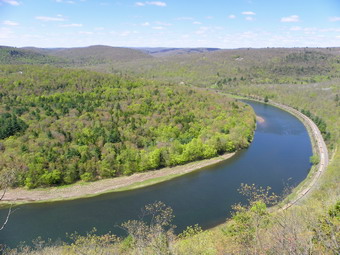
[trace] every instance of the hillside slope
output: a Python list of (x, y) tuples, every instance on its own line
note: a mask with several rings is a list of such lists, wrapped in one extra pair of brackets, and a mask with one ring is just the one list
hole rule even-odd
[(74, 48), (58, 49), (47, 52), (49, 55), (68, 59), (75, 64), (81, 64), (88, 65), (108, 63), (115, 62), (122, 62), (138, 60), (143, 59), (147, 59), (151, 58), (151, 56), (138, 50), (126, 48), (113, 47), (107, 46), (98, 45), (96, 46), (92, 46), (80, 48)]
[(268, 84), (273, 83), (287, 84), (285, 83), (306, 84), (316, 82), (324, 81), (337, 76), (340, 64), (340, 55), (339, 48), (330, 48), (326, 49), (312, 48), (275, 48), (271, 49), (246, 49), (222, 50), (200, 53), (163, 56), (152, 59), (142, 59), (131, 62), (121, 63), (114, 63), (111, 65), (98, 67), (96, 70), (109, 72), (112, 70), (118, 70), (132, 75), (136, 75), (159, 80), (178, 83), (183, 82), (194, 86), (213, 87), (220, 89), (225, 86), (236, 86), (240, 84), (256, 83), (259, 84), (264, 83)]
[(192, 54), (197, 53), (211, 52), (221, 50), (218, 48), (165, 48), (159, 47), (161, 48), (135, 48), (142, 51), (155, 57), (160, 57), (176, 55)]
[(44, 53), (45, 52), (28, 49), (24, 49), (4, 46), (0, 46), (0, 64), (48, 64), (55, 65), (66, 64), (67, 60), (57, 57), (44, 54)]
[(130, 174), (147, 170), (183, 164), (187, 162), (214, 157), (225, 152), (235, 151), (248, 146), (252, 139), (254, 127), (254, 114), (251, 108), (243, 104), (208, 91), (193, 89), (181, 86), (165, 86), (161, 83), (157, 83), (144, 80), (129, 80), (116, 76), (86, 71), (28, 65), (24, 66), (1, 66), (0, 77), (2, 84), (0, 91), (0, 169), (4, 172), (8, 169), (16, 169), (18, 178), (14, 184), (31, 188), (72, 183), (81, 179), (85, 181)]

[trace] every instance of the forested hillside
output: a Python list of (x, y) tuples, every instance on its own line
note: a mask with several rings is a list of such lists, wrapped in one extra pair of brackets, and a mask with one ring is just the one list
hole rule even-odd
[(9, 168), (17, 170), (17, 180), (15, 184), (29, 188), (72, 183), (79, 180), (89, 181), (97, 179), (131, 174), (137, 172), (182, 164), (196, 160), (208, 158), (247, 147), (252, 139), (255, 124), (253, 111), (247, 106), (234, 100), (205, 90), (171, 85), (139, 79), (128, 79), (117, 76), (86, 71), (55, 68), (44, 66), (1, 66), (0, 79), (1, 84), (0, 93), (0, 168), (4, 171)]
[(40, 52), (12, 47), (0, 46), (0, 64), (51, 64), (58, 65), (63, 64), (63, 65), (67, 64), (67, 60), (52, 56), (49, 56)]
[(98, 45), (96, 46), (92, 46), (80, 48), (69, 48), (52, 50), (45, 53), (51, 56), (62, 58), (66, 59), (74, 65), (81, 66), (104, 64), (121, 63), (121, 62), (134, 61), (144, 59), (148, 59), (153, 58), (149, 55), (141, 51), (133, 49), (128, 48), (116, 47)]
[(0, 64), (47, 64), (68, 67), (78, 67), (104, 65), (116, 63), (132, 62), (137, 60), (153, 58), (152, 56), (139, 50), (126, 48), (97, 45), (98, 46), (93, 46), (78, 48), (39, 48), (31, 47), (19, 48), (0, 46)]
[(204, 48), (191, 49), (161, 48), (123, 48), (98, 45), (80, 48), (57, 48), (53, 49), (33, 48), (22, 48), (0, 47), (0, 64), (47, 64), (68, 67), (86, 68), (101, 72), (125, 74), (151, 79), (175, 83), (185, 83), (193, 86), (210, 87), (221, 89), (240, 85), (253, 84), (306, 84), (326, 81), (339, 76), (340, 64), (340, 53), (339, 48), (279, 48), (257, 49), (239, 49), (227, 50)]
[(271, 48), (267, 49), (244, 49), (222, 50), (193, 54), (173, 55), (149, 59), (141, 59), (133, 62), (119, 63), (112, 63), (112, 65), (92, 66), (93, 69), (109, 72), (115, 72), (118, 70), (122, 72), (141, 76), (149, 78), (178, 83), (183, 83), (195, 86), (212, 87), (219, 89), (232, 86), (245, 85), (250, 83), (254, 84), (306, 84), (325, 81), (337, 76), (340, 69), (340, 54), (338, 48)]

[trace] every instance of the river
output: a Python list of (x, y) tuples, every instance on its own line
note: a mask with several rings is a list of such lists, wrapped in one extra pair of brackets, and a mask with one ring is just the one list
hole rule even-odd
[[(66, 234), (76, 232), (84, 234), (95, 227), (100, 235), (110, 231), (120, 235), (124, 234), (118, 226), (123, 222), (132, 219), (137, 219), (143, 206), (160, 200), (173, 208), (175, 217), (174, 223), (177, 227), (176, 231), (180, 232), (188, 226), (198, 224), (205, 229), (224, 222), (231, 215), (231, 205), (246, 200), (237, 191), (241, 183), (254, 184), (265, 187), (269, 185), (276, 194), (282, 193), (283, 189), (288, 186), (297, 186), (307, 175), (311, 166), (309, 158), (312, 154), (311, 142), (305, 127), (296, 117), (284, 111), (272, 106), (252, 101), (245, 101), (253, 107), (257, 115), (263, 118), (264, 122), (258, 122), (253, 142), (248, 149), (239, 152), (232, 158), (219, 163), (168, 181), (147, 187), (130, 191), (114, 192), (93, 197), (69, 201), (21, 205), (11, 216), (10, 220), (3, 231), (0, 231), (0, 243), (14, 247), (23, 241), (30, 245), (30, 241), (40, 236), (44, 239), (50, 238), (54, 241), (59, 240), (67, 241)], [(7, 212), (4, 208), (0, 212), (0, 219), (4, 219)]]

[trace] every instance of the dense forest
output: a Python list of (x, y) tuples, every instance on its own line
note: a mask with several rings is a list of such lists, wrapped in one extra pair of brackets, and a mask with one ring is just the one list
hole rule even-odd
[(79, 180), (90, 181), (102, 178), (114, 177), (164, 167), (178, 165), (197, 160), (210, 158), (247, 147), (252, 140), (255, 124), (253, 111), (250, 107), (212, 92), (180, 86), (166, 85), (141, 79), (129, 79), (117, 76), (86, 71), (39, 66), (1, 66), (0, 81), (2, 85), (0, 89), (0, 139), (1, 169), (16, 168), (18, 177), (15, 184), (29, 188), (73, 183)]

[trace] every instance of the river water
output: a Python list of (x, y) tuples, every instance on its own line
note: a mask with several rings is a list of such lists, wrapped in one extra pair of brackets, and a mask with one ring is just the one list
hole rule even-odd
[[(4, 230), (0, 232), (0, 243), (14, 247), (23, 241), (30, 245), (30, 241), (40, 236), (44, 239), (50, 238), (54, 241), (59, 240), (67, 241), (66, 234), (76, 232), (84, 234), (95, 227), (100, 235), (110, 231), (119, 235), (125, 234), (118, 226), (123, 222), (132, 219), (137, 219), (143, 206), (160, 200), (173, 208), (175, 217), (174, 222), (178, 233), (190, 225), (198, 224), (203, 228), (208, 228), (224, 222), (230, 216), (232, 205), (245, 200), (237, 191), (241, 183), (254, 184), (265, 187), (270, 186), (275, 193), (280, 194), (286, 186), (297, 186), (307, 175), (310, 168), (309, 158), (312, 154), (310, 139), (304, 125), (293, 115), (272, 106), (251, 101), (245, 101), (253, 107), (257, 115), (263, 118), (265, 122), (258, 122), (254, 139), (249, 148), (238, 153), (230, 159), (185, 175), (169, 181), (143, 188), (130, 191), (108, 193), (94, 197), (62, 202), (57, 202), (21, 205), (12, 215), (9, 222)], [(5, 218), (7, 210), (0, 210), (0, 219)]]

